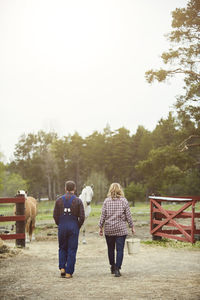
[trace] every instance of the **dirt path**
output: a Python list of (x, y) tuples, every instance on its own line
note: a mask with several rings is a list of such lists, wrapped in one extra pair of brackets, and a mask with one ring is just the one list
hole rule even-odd
[[(70, 299), (77, 300), (98, 299), (133, 300), (141, 299), (200, 300), (200, 251), (155, 247), (149, 246), (142, 244), (139, 253), (132, 256), (128, 255), (126, 247), (122, 271), (122, 277), (116, 278), (110, 274), (108, 263), (106, 246), (104, 238), (100, 238), (96, 232), (87, 234), (87, 244), (83, 245), (80, 241), (77, 257), (76, 268), (73, 279), (62, 279), (57, 268), (58, 262), (57, 254), (58, 250), (56, 235), (44, 238), (40, 237), (29, 245), (17, 255), (0, 260), (0, 300), (17, 299), (21, 300), (26, 299), (30, 300), (43, 299)], [(6, 243), (11, 246), (13, 242)]]

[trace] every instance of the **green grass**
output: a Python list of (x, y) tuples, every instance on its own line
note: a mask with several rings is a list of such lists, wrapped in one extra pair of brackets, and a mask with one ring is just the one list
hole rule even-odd
[[(155, 246), (175, 248), (193, 249), (200, 249), (200, 241), (198, 241), (194, 244), (182, 242), (174, 240), (164, 239), (164, 238), (160, 241), (141, 241), (141, 243), (151, 246)], [(143, 221), (150, 221), (150, 207), (149, 203), (141, 202), (136, 202), (134, 207), (130, 206), (131, 211), (134, 221), (142, 222)], [(52, 220), (53, 223), (47, 226), (54, 226), (53, 217), (53, 212), (55, 201), (44, 201), (38, 203), (38, 208), (37, 221), (41, 221)], [(98, 232), (98, 224), (101, 213), (102, 207), (102, 203), (100, 204), (92, 204), (92, 209), (90, 217), (87, 221), (89, 231), (92, 230), (92, 231), (97, 230)], [(14, 204), (5, 204), (0, 206), (0, 214), (7, 215), (13, 215)], [(163, 203), (162, 205), (165, 209), (178, 211), (177, 210), (184, 205), (183, 203), (179, 204), (172, 204), (168, 205)], [(10, 226), (15, 222), (2, 222), (0, 226)], [(200, 203), (196, 203), (196, 211), (200, 211)], [(36, 233), (44, 228), (40, 226), (36, 228)]]
[[(142, 202), (135, 202), (135, 206), (133, 207), (130, 202), (130, 208), (136, 212), (139, 211), (145, 211), (143, 212), (149, 211), (150, 207), (150, 203)], [(43, 211), (46, 210), (53, 210), (55, 203), (54, 199), (53, 201), (44, 201), (38, 202), (38, 206), (39, 210)], [(162, 202), (162, 207), (163, 207), (170, 210), (177, 210), (184, 205), (182, 204), (184, 203), (178, 204), (167, 204), (164, 202)], [(14, 204), (0, 204), (0, 211), (6, 212), (12, 210), (12, 209), (14, 206)], [(98, 210), (101, 210), (102, 206), (103, 203), (99, 204), (93, 204), (92, 202), (92, 208), (94, 208)], [(197, 202), (195, 206), (196, 211), (200, 211), (200, 202)]]
[[(55, 203), (55, 201), (43, 201), (38, 203), (38, 216), (40, 219), (45, 218), (43, 219), (51, 218), (52, 216), (53, 211)], [(130, 208), (133, 215), (135, 214), (139, 216), (148, 215), (149, 215), (150, 211), (150, 205), (149, 203), (141, 202), (136, 202), (134, 207), (130, 205)], [(0, 207), (0, 214), (5, 215), (12, 215), (13, 213), (14, 204), (1, 204)], [(102, 205), (103, 204), (92, 204), (92, 213), (91, 211), (92, 216), (95, 216), (99, 217), (101, 213)], [(184, 205), (182, 204), (165, 204), (163, 201), (162, 207), (169, 210), (174, 210), (176, 211)], [(197, 203), (195, 207), (195, 211), (200, 211), (200, 203)], [(191, 207), (190, 207), (185, 211), (191, 211)]]
[(6, 215), (4, 216), (13, 215), (14, 205), (15, 204), (0, 204), (0, 215)]
[[(134, 207), (130, 205), (131, 212), (133, 216), (133, 218), (139, 221), (149, 221), (150, 216), (150, 203), (142, 202), (136, 202)], [(38, 209), (37, 220), (51, 220), (53, 217), (53, 211), (55, 203), (55, 201), (43, 201), (38, 203)], [(0, 207), (0, 214), (5, 215), (13, 215), (13, 212), (14, 204), (1, 204)], [(101, 214), (102, 204), (103, 203), (99, 204), (92, 204), (92, 209), (90, 217), (99, 218)], [(179, 204), (165, 204), (163, 201), (162, 206), (166, 209), (170, 210), (174, 210), (176, 211), (183, 206), (183, 203)], [(200, 211), (200, 203), (196, 203), (196, 211)], [(187, 211), (191, 211), (191, 207), (187, 209)], [(4, 222), (4, 224), (7, 223), (9, 224), (13, 222)]]
[(166, 247), (166, 248), (170, 247), (171, 248), (175, 248), (179, 249), (181, 248), (194, 250), (195, 249), (200, 249), (200, 241), (196, 241), (195, 245), (187, 242), (183, 242), (164, 238), (162, 240), (158, 241), (150, 241), (152, 240), (146, 241), (141, 241), (142, 244), (153, 246)]

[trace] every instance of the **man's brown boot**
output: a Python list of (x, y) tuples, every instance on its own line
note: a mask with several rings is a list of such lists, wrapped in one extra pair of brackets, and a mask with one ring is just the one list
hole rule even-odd
[(61, 276), (61, 277), (65, 277), (65, 273), (66, 275), (65, 270), (66, 269), (62, 268), (60, 270), (61, 274), (60, 272)]
[(69, 279), (72, 278), (72, 275), (67, 273), (65, 274), (65, 278)]

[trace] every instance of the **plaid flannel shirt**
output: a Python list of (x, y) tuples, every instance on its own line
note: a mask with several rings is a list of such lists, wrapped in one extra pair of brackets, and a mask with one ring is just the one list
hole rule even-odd
[(112, 236), (120, 236), (127, 235), (128, 233), (127, 222), (130, 228), (134, 226), (133, 221), (131, 214), (128, 202), (126, 198), (120, 197), (122, 198), (116, 198), (114, 199), (110, 198), (106, 198), (103, 203), (102, 212), (99, 224), (100, 229), (101, 228), (105, 227), (104, 228), (105, 235)]

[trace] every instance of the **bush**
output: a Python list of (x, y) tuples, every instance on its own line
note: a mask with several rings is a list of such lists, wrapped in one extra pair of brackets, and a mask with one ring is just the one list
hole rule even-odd
[(135, 201), (145, 201), (146, 191), (146, 186), (142, 184), (138, 183), (131, 182), (124, 191), (125, 193), (125, 197), (126, 197), (128, 201), (132, 202), (133, 206)]

